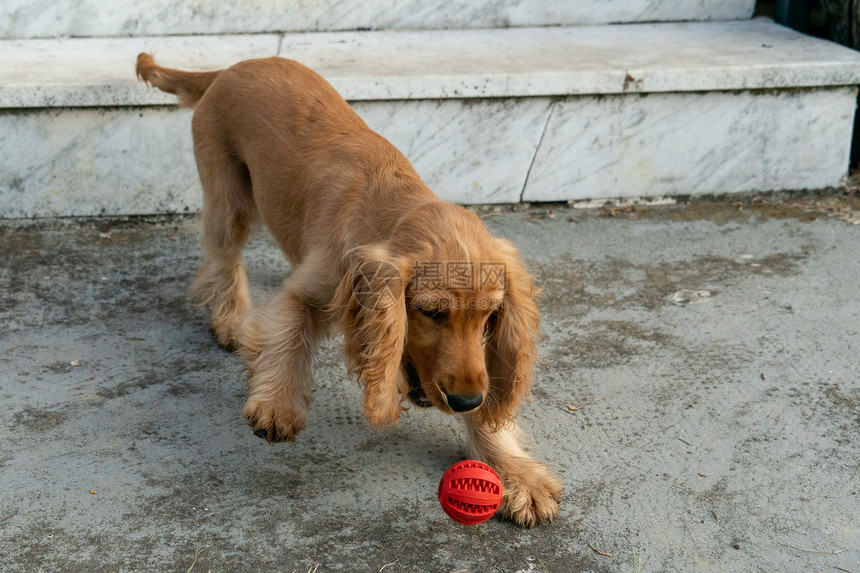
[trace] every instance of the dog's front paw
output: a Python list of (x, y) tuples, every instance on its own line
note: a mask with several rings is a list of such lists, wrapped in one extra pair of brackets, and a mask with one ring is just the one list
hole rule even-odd
[(562, 485), (560, 480), (554, 475), (542, 467), (530, 471), (526, 476), (510, 476), (504, 485), (503, 492), (503, 503), (500, 509), (503, 516), (526, 528), (530, 528), (544, 522), (550, 521), (559, 514), (559, 503), (562, 492)]
[(243, 410), (243, 415), (253, 429), (255, 435), (266, 440), (270, 443), (286, 441), (295, 441), (297, 434), (304, 429), (307, 423), (307, 416), (306, 411), (302, 411), (277, 403), (249, 399)]
[(389, 425), (396, 425), (399, 419), (400, 412), (405, 409), (400, 404), (399, 394), (378, 394), (366, 393), (364, 399), (364, 413), (370, 424), (377, 427), (381, 427)]

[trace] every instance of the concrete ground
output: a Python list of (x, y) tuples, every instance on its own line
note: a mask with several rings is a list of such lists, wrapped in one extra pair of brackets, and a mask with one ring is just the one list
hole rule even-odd
[[(320, 351), (309, 426), (295, 443), (269, 445), (255, 437), (239, 415), (244, 396), (240, 359), (219, 349), (209, 334), (203, 310), (190, 306), (184, 295), (200, 257), (196, 218), (19, 222), (0, 222), (0, 571), (29, 573), (127, 571), (231, 572), (386, 571), (444, 572), (841, 571), (860, 573), (860, 229), (858, 198), (838, 192), (825, 197), (786, 198), (762, 204), (738, 198), (659, 207), (483, 209), (483, 218), (494, 233), (517, 242), (532, 271), (544, 281), (542, 355), (533, 400), (521, 413), (522, 426), (534, 437), (533, 452), (558, 470), (566, 486), (560, 515), (554, 523), (526, 531), (498, 518), (471, 528), (448, 520), (435, 497), (442, 471), (463, 456), (463, 436), (457, 420), (434, 411), (411, 410), (395, 430), (374, 430), (362, 419), (358, 386), (347, 378), (336, 338)], [(257, 300), (276, 289), (288, 268), (266, 235), (257, 234), (246, 255)]]

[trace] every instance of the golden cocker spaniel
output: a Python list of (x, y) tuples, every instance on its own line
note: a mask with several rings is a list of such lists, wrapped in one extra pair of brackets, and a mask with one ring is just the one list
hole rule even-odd
[[(159, 67), (148, 53), (138, 55), (137, 76), (160, 90), (177, 95), (182, 105), (195, 107), (192, 124), (195, 157), (204, 194), (202, 220), (205, 257), (191, 288), (192, 297), (211, 308), (211, 327), (220, 345), (238, 350), (247, 362), (250, 391), (243, 413), (256, 434), (270, 441), (293, 440), (305, 426), (312, 397), (312, 364), (317, 344), (333, 326), (343, 332), (348, 366), (363, 385), (363, 410), (372, 425), (396, 424), (405, 398), (420, 406), (433, 406), (447, 413), (460, 413), (467, 428), (471, 455), (490, 464), (501, 476), (504, 492), (502, 514), (527, 528), (557, 516), (562, 482), (525, 451), (515, 417), (531, 386), (539, 324), (535, 285), (511, 243), (491, 236), (474, 213), (438, 199), (422, 181), (406, 158), (388, 141), (370, 129), (327, 81), (303, 65), (283, 58), (248, 60), (217, 72), (187, 72)], [(291, 273), (282, 290), (261, 308), (252, 309), (241, 254), (253, 222), (260, 217), (291, 263)]]

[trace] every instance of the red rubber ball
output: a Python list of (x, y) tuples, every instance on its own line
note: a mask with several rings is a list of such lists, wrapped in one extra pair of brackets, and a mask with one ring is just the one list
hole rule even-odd
[(502, 485), (499, 477), (489, 465), (475, 460), (465, 460), (450, 467), (443, 476), (439, 485), (438, 496), (444, 512), (456, 522), (467, 525), (475, 525), (485, 522), (495, 514), (502, 502)]

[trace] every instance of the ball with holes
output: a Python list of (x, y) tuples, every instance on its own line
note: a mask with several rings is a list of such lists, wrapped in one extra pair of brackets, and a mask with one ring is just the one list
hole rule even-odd
[(438, 496), (444, 512), (456, 522), (467, 525), (475, 525), (485, 522), (493, 516), (502, 502), (502, 485), (499, 477), (489, 465), (475, 460), (466, 460), (455, 464), (446, 471), (439, 484)]

